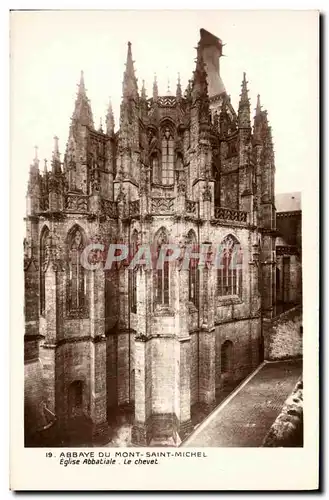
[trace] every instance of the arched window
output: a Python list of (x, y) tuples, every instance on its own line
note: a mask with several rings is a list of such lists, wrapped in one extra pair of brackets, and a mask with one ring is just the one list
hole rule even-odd
[[(189, 301), (193, 303), (198, 308), (199, 290), (199, 276), (198, 263), (198, 259), (190, 258), (189, 267)], [(197, 253), (197, 242), (195, 233), (191, 230), (188, 234), (188, 244), (191, 245), (191, 253)]]
[(49, 238), (50, 233), (48, 227), (44, 227), (41, 234), (40, 241), (40, 313), (43, 317), (45, 314), (46, 301), (45, 290), (45, 274), (48, 266), (49, 260), (49, 250), (50, 252), (49, 243), (50, 243)]
[(228, 235), (222, 242), (219, 248), (219, 254), (217, 288), (219, 296), (231, 296), (236, 295), (241, 297), (242, 293), (242, 271), (243, 257), (241, 247), (237, 239), (232, 235)]
[[(129, 280), (130, 308), (131, 312), (136, 313), (137, 311), (137, 272), (135, 269), (131, 269), (130, 271), (129, 269)], [(136, 230), (135, 230), (132, 235), (131, 240), (131, 258), (133, 258), (136, 254), (138, 247), (138, 234)]]
[(225, 374), (231, 371), (232, 367), (232, 359), (233, 345), (231, 341), (227, 340), (222, 344), (221, 349), (221, 374)]
[(82, 229), (76, 225), (73, 230), (70, 232), (68, 240), (68, 255), (67, 278), (67, 308), (69, 313), (78, 314), (85, 312), (86, 306), (86, 273), (84, 268), (81, 264), (81, 255), (84, 249), (84, 241)]
[[(161, 264), (161, 269), (155, 269), (155, 281), (154, 285), (155, 293), (155, 304), (158, 305), (169, 306), (169, 263), (166, 261)], [(161, 229), (158, 233), (155, 239), (155, 246), (156, 264), (159, 260), (159, 257), (162, 245), (165, 245), (169, 243), (169, 240), (165, 229)]]
[(163, 133), (161, 144), (162, 156), (162, 177), (161, 182), (165, 185), (170, 185), (174, 183), (174, 140), (169, 127), (166, 127)]

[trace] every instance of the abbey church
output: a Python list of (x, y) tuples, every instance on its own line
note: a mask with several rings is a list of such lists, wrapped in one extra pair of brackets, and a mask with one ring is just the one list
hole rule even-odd
[[(239, 105), (234, 109), (219, 70), (223, 44), (219, 38), (201, 28), (193, 74), (185, 90), (178, 79), (176, 91), (162, 96), (155, 79), (150, 97), (143, 84), (139, 89), (129, 42), (123, 80), (119, 126), (116, 132), (111, 104), (108, 109), (104, 129), (95, 126), (82, 72), (64, 155), (60, 155), (59, 141), (56, 137), (51, 162), (41, 166), (37, 154), (30, 168), (27, 196), (26, 235), (24, 242), (25, 304), (25, 445), (68, 445), (78, 422), (84, 422), (90, 432), (90, 443), (107, 443), (117, 415), (129, 415), (131, 423), (131, 446), (177, 446), (192, 432), (196, 413), (209, 413), (218, 403), (224, 391), (246, 378), (264, 359), (264, 327), (275, 317), (279, 283), (276, 249), (275, 167), (271, 129), (266, 111), (262, 109), (259, 96), (253, 107), (249, 102), (246, 73), (242, 75)], [(123, 263), (110, 269), (86, 269), (81, 262), (82, 252), (91, 243), (99, 244), (122, 243), (134, 250), (145, 244), (157, 249), (166, 243), (179, 245), (182, 251), (190, 245), (220, 245), (225, 250), (220, 269), (207, 263), (185, 269), (176, 262), (166, 262), (161, 270), (138, 265), (131, 269)], [(295, 267), (296, 302), (301, 280), (300, 267)], [(231, 255), (239, 247), (238, 266), (230, 266)], [(288, 253), (300, 261), (300, 254), (289, 246)], [(281, 259), (288, 246), (281, 242)]]

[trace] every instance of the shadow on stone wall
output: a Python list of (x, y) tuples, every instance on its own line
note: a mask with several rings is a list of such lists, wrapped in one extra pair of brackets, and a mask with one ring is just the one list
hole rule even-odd
[(303, 381), (299, 380), (292, 393), (287, 399), (279, 415), (271, 427), (262, 444), (263, 447), (303, 447)]

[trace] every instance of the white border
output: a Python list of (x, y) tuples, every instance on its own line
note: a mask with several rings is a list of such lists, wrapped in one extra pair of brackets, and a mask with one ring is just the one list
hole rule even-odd
[[(27, 2), (12, 2), (8, 5), (11, 9), (42, 8), (53, 8), (57, 9), (62, 8), (108, 8), (107, 2), (96, 0), (91, 5), (89, 2), (77, 1), (64, 2), (63, 0), (59, 0), (56, 2), (44, 1), (34, 2), (33, 6), (25, 4)], [(4, 152), (2, 182), (1, 185), (4, 191), (1, 196), (2, 210), (3, 215), (7, 213), (8, 201), (8, 193), (6, 189), (6, 181), (9, 176), (5, 166), (10, 164), (7, 158), (7, 145), (9, 144), (8, 129), (8, 124), (6, 120), (1, 136), (4, 140), (4, 146), (2, 150)], [(317, 237), (316, 228), (318, 220), (317, 207), (315, 204), (313, 214), (310, 214), (309, 223), (305, 226), (305, 222), (303, 229), (307, 230), (308, 238), (315, 241), (313, 247), (314, 257), (317, 258)], [(314, 2), (298, 2), (278, 1), (276, 2), (267, 2), (266, 6), (277, 9), (290, 7), (292, 9), (315, 9)], [(203, 3), (201, 8), (245, 8), (245, 3), (232, 0), (229, 2), (211, 2)], [(5, 288), (2, 294), (1, 304), (3, 305), (2, 320), (4, 325), (8, 319), (8, 315), (9, 305), (12, 306), (12, 314), (15, 304), (11, 295), (11, 304), (9, 302), (9, 296)], [(290, 457), (287, 461), (280, 458), (281, 463), (277, 469), (272, 461), (271, 469), (279, 477), (279, 471), (292, 466), (292, 464), (298, 465), (298, 458), (294, 457), (294, 453), (289, 453)], [(1, 17), (3, 29), (4, 42), (1, 47), (4, 47), (4, 65), (6, 70), (8, 70), (8, 44), (6, 39), (7, 11)], [(58, 473), (49, 469), (41, 474), (39, 469), (38, 475), (40, 480), (39, 486), (41, 486), (42, 479), (41, 475), (49, 478), (53, 476), (53, 480), (48, 482), (52, 482), (55, 487), (58, 487), (60, 483)], [(261, 450), (240, 450), (247, 453), (244, 458), (245, 470), (252, 472), (250, 465), (252, 456), (256, 457), (257, 453)], [(8, 80), (4, 71), (2, 80), (4, 84), (4, 105), (1, 109), (8, 110)], [(23, 470), (28, 465), (24, 459), (24, 453), (21, 453), (19, 457), (15, 456), (16, 470)], [(135, 2), (112, 2), (111, 7), (116, 8), (136, 8)], [(309, 281), (310, 291), (315, 293), (315, 299), (318, 286), (317, 272), (313, 272), (313, 277)], [(317, 165), (311, 165), (309, 174), (310, 176), (310, 183), (317, 184)], [(177, 7), (177, 2), (170, 0), (158, 3), (157, 8), (173, 8)], [(76, 477), (72, 474), (68, 481), (75, 483), (75, 488), (82, 484), (83, 476), (81, 469), (80, 474)], [(9, 258), (6, 252), (8, 247), (6, 239), (2, 246), (1, 251), (4, 252), (2, 262), (7, 263)], [(249, 9), (264, 8), (264, 2), (248, 2)], [(186, 8), (187, 3), (189, 8), (199, 8), (191, 2), (181, 2), (177, 8)], [(304, 487), (303, 478), (299, 468), (299, 475), (298, 483), (293, 487)], [(5, 284), (9, 269), (6, 264), (2, 279), (2, 284)], [(7, 378), (8, 372), (6, 364), (2, 363), (5, 373), (2, 378), (3, 386)], [(189, 477), (193, 477), (193, 474), (197, 475), (200, 472), (192, 466), (189, 471)], [(19, 347), (12, 345), (11, 348), (12, 362)], [(2, 234), (8, 234), (7, 227), (7, 220), (4, 219)], [(139, 7), (146, 8), (150, 8), (151, 3), (147, 2), (140, 3)], [(310, 320), (310, 326), (315, 328), (315, 336), (317, 331), (317, 322)], [(266, 459), (266, 450), (262, 450), (262, 457), (258, 457), (264, 462)], [(97, 472), (92, 480), (93, 484), (97, 484), (99, 478)], [(268, 478), (271, 483), (278, 485), (279, 481), (278, 477), (275, 480)], [(316, 106), (316, 99), (309, 95), (309, 100), (314, 100), (313, 104)], [(2, 349), (5, 354), (5, 359), (9, 359), (6, 349)], [(4, 450), (9, 449), (6, 445), (8, 439), (1, 441), (5, 443)], [(9, 401), (5, 393), (3, 401)], [(8, 475), (5, 473), (7, 486)], [(3, 405), (3, 412), (5, 412), (5, 405)], [(30, 471), (36, 470), (36, 463), (34, 468)], [(204, 476), (202, 483), (207, 479)], [(151, 484), (153, 478), (149, 477)], [(235, 477), (235, 485), (238, 478)], [(9, 435), (6, 431), (5, 437)], [(321, 6), (325, 6), (324, 1)], [(10, 208), (14, 211), (14, 206)], [(13, 373), (10, 377), (14, 378)], [(211, 478), (208, 483), (210, 486)], [(5, 425), (1, 426), (6, 429)], [(139, 478), (135, 478), (137, 482)]]

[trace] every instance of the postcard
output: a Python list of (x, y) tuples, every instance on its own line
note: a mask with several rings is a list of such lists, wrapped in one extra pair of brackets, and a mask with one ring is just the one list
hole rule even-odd
[(11, 82), (11, 402), (10, 488), (14, 490), (312, 490), (318, 489), (319, 408), (318, 323), (318, 130), (319, 16), (318, 11), (125, 10), (39, 10), (10, 12)]

